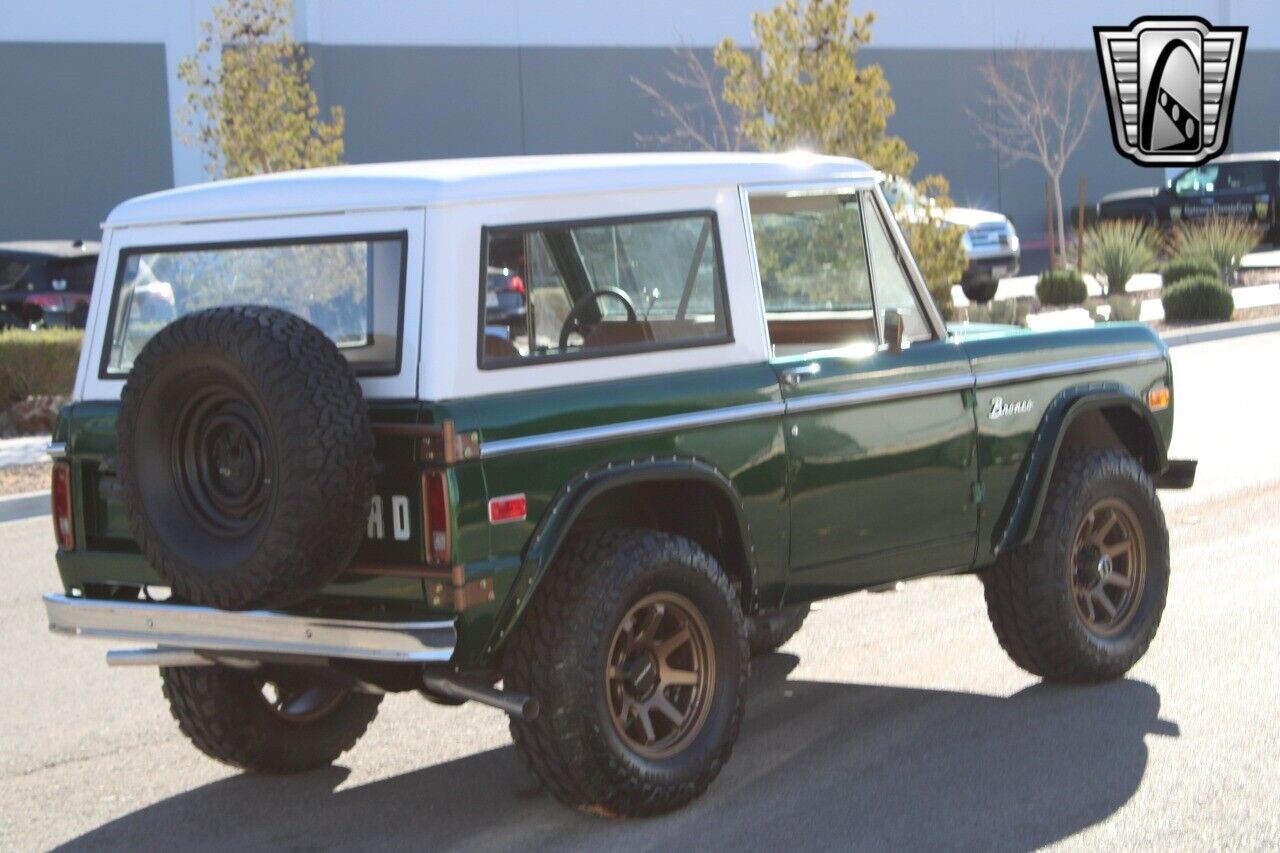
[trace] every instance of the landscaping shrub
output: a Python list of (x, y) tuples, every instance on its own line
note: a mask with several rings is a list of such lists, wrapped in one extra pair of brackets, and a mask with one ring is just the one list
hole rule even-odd
[(1162, 284), (1166, 288), (1193, 277), (1221, 277), (1221, 270), (1212, 259), (1202, 256), (1179, 256), (1168, 262), (1164, 267), (1162, 273)]
[(44, 329), (39, 331), (17, 330), (0, 332), (0, 410), (29, 396), (69, 396), (73, 388), (83, 331), (71, 329)]
[(1055, 270), (1042, 273), (1036, 285), (1036, 295), (1042, 305), (1053, 306), (1078, 305), (1086, 301), (1088, 294), (1087, 286), (1076, 270)]
[(1120, 296), (1116, 296), (1108, 298), (1107, 303), (1110, 308), (1110, 314), (1108, 320), (1112, 322), (1130, 322), (1139, 320), (1141, 306), (1140, 301), (1132, 298)]
[(1162, 299), (1166, 322), (1221, 321), (1230, 319), (1234, 310), (1234, 300), (1230, 289), (1216, 276), (1197, 276), (1182, 281), (1172, 287), (1164, 289)]
[(1238, 268), (1242, 258), (1256, 247), (1261, 239), (1262, 231), (1259, 226), (1240, 218), (1212, 215), (1198, 220), (1181, 222), (1174, 226), (1169, 235), (1168, 244), (1171, 256), (1197, 256), (1209, 258), (1217, 268), (1219, 277), (1232, 277)]
[(1107, 295), (1124, 293), (1126, 284), (1133, 274), (1154, 270), (1159, 246), (1159, 239), (1156, 231), (1143, 222), (1135, 220), (1102, 221), (1085, 232), (1083, 270), (1105, 279)]

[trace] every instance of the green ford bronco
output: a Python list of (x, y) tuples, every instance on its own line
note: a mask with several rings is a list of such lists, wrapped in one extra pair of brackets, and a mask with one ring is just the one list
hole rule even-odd
[(997, 639), (1017, 665), (1047, 680), (1087, 683), (1122, 676), (1147, 650), (1159, 623), (1171, 571), (1168, 538), (1156, 488), (1190, 487), (1196, 463), (1169, 459), (1173, 383), (1167, 350), (1149, 329), (1131, 323), (1041, 334), (1004, 326), (944, 326), (869, 168), (856, 160), (815, 156), (678, 154), (480, 159), (333, 168), (206, 184), (126, 201), (109, 214), (73, 400), (56, 424), (52, 503), (63, 592), (45, 597), (52, 630), (142, 645), (108, 652), (109, 664), (156, 666), (180, 730), (209, 756), (250, 771), (295, 772), (328, 764), (358, 741), (388, 691), (418, 691), (437, 703), (481, 702), (507, 711), (519, 756), (561, 801), (602, 814), (649, 815), (677, 808), (703, 793), (730, 757), (744, 712), (748, 660), (789, 640), (815, 600), (936, 574), (980, 574)]

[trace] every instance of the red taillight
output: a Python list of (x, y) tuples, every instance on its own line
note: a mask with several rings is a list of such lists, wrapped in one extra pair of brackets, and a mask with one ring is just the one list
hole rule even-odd
[(508, 287), (509, 291), (515, 292), (524, 295), (526, 292), (526, 286), (522, 278), (518, 275), (514, 275), (509, 278)]
[(424, 474), (422, 482), (422, 502), (424, 517), (424, 534), (426, 538), (426, 551), (428, 559), (433, 562), (448, 563), (451, 558), (451, 543), (448, 492), (448, 483), (444, 472), (432, 471)]
[(71, 471), (68, 462), (55, 462), (52, 468), (51, 496), (52, 500), (52, 511), (56, 540), (61, 550), (68, 551), (73, 550), (75, 546), (75, 536), (72, 516), (71, 495)]
[(524, 520), (527, 516), (528, 505), (526, 494), (517, 494), (490, 499), (488, 506), (489, 519), (492, 524)]

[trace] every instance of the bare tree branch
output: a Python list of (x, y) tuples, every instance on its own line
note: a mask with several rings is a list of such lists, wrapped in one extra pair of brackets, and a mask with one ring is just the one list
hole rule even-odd
[(653, 100), (656, 106), (655, 112), (672, 123), (672, 131), (654, 134), (636, 134), (637, 143), (664, 148), (698, 149), (712, 151), (738, 151), (745, 147), (739, 116), (727, 114), (732, 108), (726, 106), (717, 94), (717, 81), (693, 48), (682, 45), (672, 51), (681, 60), (678, 68), (667, 68), (664, 73), (677, 93), (687, 93), (689, 100), (683, 100), (679, 94), (669, 94), (651, 83), (633, 76), (630, 81), (647, 97)]
[(1058, 245), (1062, 247), (1065, 234), (1061, 181), (1067, 163), (1084, 138), (1099, 101), (1101, 88), (1095, 77), (1085, 72), (1078, 60), (1051, 52), (1039, 59), (1026, 50), (1015, 50), (1006, 59), (1008, 70), (1002, 69), (993, 56), (984, 67), (983, 74), (991, 90), (986, 116), (970, 111), (976, 132), (1000, 155), (1014, 162), (1023, 160), (1038, 163), (1052, 182), (1056, 211), (1056, 227), (1051, 227)]

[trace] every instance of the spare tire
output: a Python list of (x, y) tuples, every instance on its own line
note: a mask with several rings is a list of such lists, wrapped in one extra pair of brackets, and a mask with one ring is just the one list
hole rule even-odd
[(139, 353), (124, 389), (117, 423), (118, 477), (131, 528), (143, 553), (180, 600), (225, 609), (290, 606), (310, 597), (331, 581), (349, 564), (362, 540), (374, 486), (373, 438), (366, 405), (354, 373), (335, 345), (318, 329), (297, 316), (271, 308), (234, 305), (184, 315), (157, 333)]

